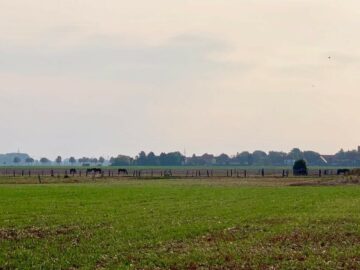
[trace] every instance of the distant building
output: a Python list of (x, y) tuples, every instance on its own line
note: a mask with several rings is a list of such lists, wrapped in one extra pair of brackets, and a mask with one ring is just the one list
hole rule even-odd
[(335, 161), (335, 155), (321, 155), (320, 158), (327, 164), (333, 164)]

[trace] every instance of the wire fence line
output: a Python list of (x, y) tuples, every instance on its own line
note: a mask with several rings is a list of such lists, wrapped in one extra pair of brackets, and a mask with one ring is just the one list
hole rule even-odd
[[(47, 177), (91, 177), (97, 176), (106, 177), (121, 177), (144, 178), (170, 177), (189, 178), (199, 178), (222, 177), (236, 178), (259, 177), (289, 177), (293, 176), (292, 170), (286, 169), (229, 169), (213, 168), (209, 169), (205, 168), (201, 169), (167, 169), (163, 168), (145, 169), (130, 169), (100, 168), (95, 170), (86, 168), (82, 169), (46, 168), (47, 169), (39, 168), (24, 169), (14, 168), (0, 168), (0, 176), (19, 177), (44, 176)], [(338, 174), (336, 169), (310, 169), (308, 172), (308, 176), (317, 176), (319, 177), (330, 176)]]

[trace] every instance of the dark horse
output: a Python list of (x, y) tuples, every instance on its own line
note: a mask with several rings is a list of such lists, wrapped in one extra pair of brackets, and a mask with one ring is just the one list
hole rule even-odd
[(86, 170), (86, 174), (92, 173), (97, 174), (97, 173), (102, 174), (102, 169), (98, 168), (90, 168)]
[(118, 173), (119, 175), (122, 174), (128, 175), (128, 173), (127, 169), (118, 169)]
[(70, 170), (70, 175), (75, 175), (77, 172), (77, 170), (73, 168), (71, 169)]
[(348, 169), (338, 169), (337, 171), (337, 175), (341, 175), (341, 174), (345, 175), (350, 173), (350, 170)]

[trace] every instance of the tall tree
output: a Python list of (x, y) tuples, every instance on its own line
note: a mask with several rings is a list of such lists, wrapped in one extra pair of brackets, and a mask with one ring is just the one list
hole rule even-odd
[(292, 149), (288, 155), (288, 158), (294, 160), (299, 160), (303, 158), (303, 154), (301, 150), (299, 148), (296, 148)]
[(55, 161), (59, 166), (62, 162), (62, 157), (61, 156), (57, 156), (56, 160)]
[(280, 166), (285, 164), (284, 163), (286, 159), (287, 154), (284, 152), (269, 151), (268, 158), (271, 165), (276, 165)]
[(116, 157), (112, 157), (110, 160), (111, 167), (112, 166), (127, 166), (132, 165), (133, 159), (131, 157), (123, 155), (119, 155)]
[(40, 163), (44, 164), (42, 165), (49, 163), (50, 161), (48, 158), (44, 157), (43, 156), (40, 160)]
[(151, 166), (155, 166), (159, 165), (158, 158), (153, 152), (151, 152), (147, 155), (146, 160), (146, 165)]
[(180, 152), (172, 152), (170, 153), (161, 153), (159, 159), (160, 165), (169, 166), (179, 166), (184, 164), (185, 158)]
[(71, 157), (70, 156), (69, 161), (73, 166), (76, 162), (76, 161), (75, 157)]
[(137, 165), (144, 165), (142, 166), (146, 165), (147, 160), (147, 156), (145, 152), (143, 151), (142, 150), (136, 158), (136, 161)]
[(27, 157), (25, 160), (26, 163), (29, 164), (33, 164), (34, 163), (34, 159), (30, 157)]
[(86, 157), (81, 157), (83, 158), (79, 158), (78, 161), (78, 162), (82, 164), (86, 163), (90, 163), (90, 158)]
[(264, 151), (256, 150), (258, 151), (254, 151), (252, 155), (252, 159), (253, 163), (251, 164), (256, 165), (267, 165), (268, 159), (267, 160), (267, 155)]
[(252, 154), (246, 151), (243, 152), (239, 154), (239, 152), (234, 159), (234, 161), (240, 165), (252, 165)]
[(217, 157), (216, 158), (216, 164), (219, 165), (229, 165), (230, 161), (230, 160), (229, 156), (225, 154), (222, 154)]

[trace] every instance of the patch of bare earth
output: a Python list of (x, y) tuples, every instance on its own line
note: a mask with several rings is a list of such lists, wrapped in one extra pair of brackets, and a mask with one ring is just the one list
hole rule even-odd
[(46, 228), (31, 227), (20, 229), (1, 229), (0, 227), (0, 241), (3, 240), (12, 240), (33, 239), (41, 239), (53, 236), (65, 235), (70, 234), (79, 229), (78, 227), (65, 226), (54, 229)]
[[(327, 269), (360, 269), (360, 232), (346, 230), (346, 225), (352, 227), (350, 222), (342, 222), (331, 224), (316, 224), (317, 228), (307, 227), (302, 227), (281, 233), (271, 233), (271, 227), (278, 221), (273, 221), (267, 226), (238, 226), (219, 231), (211, 232), (192, 240), (174, 241), (158, 247), (149, 247), (141, 253), (145, 254), (149, 252), (159, 258), (164, 257), (170, 257), (169, 265), (160, 265), (154, 269), (189, 269), (193, 270), (202, 269)], [(136, 256), (127, 257), (136, 269), (145, 269), (141, 264), (143, 258)]]
[(331, 186), (350, 185), (359, 185), (360, 183), (360, 178), (358, 177), (350, 176), (348, 177), (342, 177), (334, 179), (328, 180), (322, 180), (302, 182), (302, 181), (289, 184), (291, 186)]
[(283, 269), (290, 266), (303, 269), (309, 268), (324, 269), (360, 269), (360, 253), (351, 254), (353, 250), (360, 248), (360, 233), (348, 231), (335, 226), (323, 230), (296, 229), (290, 232), (276, 235), (271, 237), (252, 247), (248, 254), (241, 256), (242, 260), (246, 262), (247, 267), (253, 269), (266, 267), (263, 269)]

